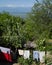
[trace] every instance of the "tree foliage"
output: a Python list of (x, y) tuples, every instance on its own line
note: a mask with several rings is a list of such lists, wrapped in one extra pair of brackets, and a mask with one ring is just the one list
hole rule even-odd
[[(34, 37), (35, 40), (37, 41), (38, 45), (41, 50), (43, 48), (41, 47), (43, 45), (43, 43), (46, 40), (50, 38), (52, 39), (52, 0), (41, 0), (41, 2), (38, 1), (38, 0), (37, 0), (37, 2), (34, 4), (34, 6), (32, 7), (32, 12), (29, 14), (29, 17), (27, 22), (28, 23), (27, 26), (31, 26), (27, 28), (30, 29), (31, 31), (28, 30), (30, 32), (29, 35), (30, 35), (30, 33), (32, 33), (33, 36), (31, 38)], [(30, 28), (30, 27), (32, 27)], [(32, 31), (32, 32), (31, 32)]]
[(13, 16), (8, 13), (4, 13), (6, 12), (0, 14), (0, 39), (1, 43), (0, 44), (5, 46), (9, 46), (7, 45), (11, 46), (9, 45), (17, 47), (21, 47), (22, 39), (23, 38), (22, 33), (23, 32), (22, 29), (24, 24), (24, 20), (22, 18)]
[(31, 41), (35, 40), (38, 45), (40, 49), (44, 48), (40, 46), (45, 46), (45, 44), (43, 44), (44, 41), (50, 38), (51, 40), (52, 38), (52, 0), (41, 0), (41, 2), (40, 2), (37, 0), (35, 1), (37, 1), (32, 8), (32, 12), (30, 12), (30, 13), (25, 20), (19, 17), (11, 15), (8, 13), (0, 13), (0, 39), (1, 43), (0, 44), (3, 44), (7, 46), (7, 45), (11, 46), (10, 45), (17, 47), (22, 47), (20, 46), (24, 45), (25, 42), (30, 40)]

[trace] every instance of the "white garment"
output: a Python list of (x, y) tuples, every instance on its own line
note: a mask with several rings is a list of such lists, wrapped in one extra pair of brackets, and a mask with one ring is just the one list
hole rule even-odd
[(45, 53), (46, 52), (42, 51), (40, 52), (39, 53), (40, 58), (39, 56), (40, 59), (41, 64), (42, 63), (45, 62)]
[(30, 53), (30, 51), (28, 50), (24, 50), (24, 59), (29, 59)]
[(10, 54), (10, 49), (9, 48), (1, 47), (0, 48), (1, 52)]
[(19, 49), (19, 51), (18, 49), (19, 55), (23, 55), (24, 52), (22, 52), (24, 51)]

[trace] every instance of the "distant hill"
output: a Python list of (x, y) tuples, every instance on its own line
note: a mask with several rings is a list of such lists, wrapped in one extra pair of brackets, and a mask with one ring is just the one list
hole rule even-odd
[(13, 15), (19, 16), (23, 17), (22, 16), (24, 17), (26, 14), (27, 13), (31, 12), (31, 7), (0, 7), (0, 12), (4, 12), (2, 11), (8, 12)]

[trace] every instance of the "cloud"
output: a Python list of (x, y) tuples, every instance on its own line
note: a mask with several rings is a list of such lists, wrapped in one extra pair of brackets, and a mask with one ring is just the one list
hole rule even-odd
[(0, 7), (32, 7), (34, 5), (22, 5), (24, 4), (18, 5), (9, 4), (5, 5), (0, 5)]
[(12, 5), (10, 4), (5, 7), (17, 7), (17, 5)]
[(32, 7), (32, 5), (7, 5), (7, 7)]

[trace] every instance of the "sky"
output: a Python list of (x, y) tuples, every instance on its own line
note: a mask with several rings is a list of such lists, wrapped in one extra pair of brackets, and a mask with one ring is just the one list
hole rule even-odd
[(34, 4), (35, 0), (0, 0), (0, 7), (32, 7)]

